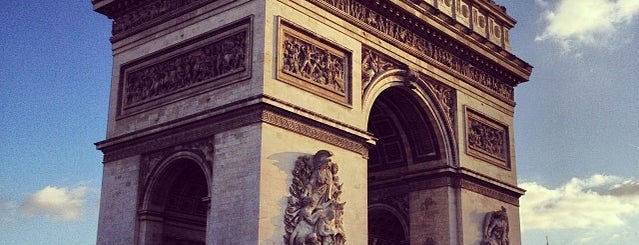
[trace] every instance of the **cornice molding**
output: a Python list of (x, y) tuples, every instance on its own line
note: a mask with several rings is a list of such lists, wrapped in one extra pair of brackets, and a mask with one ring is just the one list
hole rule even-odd
[[(514, 65), (520, 69), (526, 70), (524, 76), (505, 67), (479, 53), (433, 27), (424, 20), (391, 3), (379, 1), (366, 5), (354, 0), (343, 0), (338, 4), (333, 1), (323, 0), (306, 0), (312, 3), (389, 42), (409, 53), (411, 53), (441, 69), (449, 72), (464, 81), (514, 106), (514, 91), (513, 86), (525, 81), (532, 68), (526, 64), (522, 66)], [(508, 55), (512, 59), (518, 60), (514, 55)]]
[(376, 192), (385, 193), (394, 193), (398, 194), (425, 189), (432, 189), (442, 187), (450, 187), (467, 190), (488, 197), (493, 198), (519, 207), (519, 198), (524, 194), (524, 190), (501, 181), (478, 173), (467, 169), (445, 166), (443, 167), (438, 167), (412, 174), (408, 173), (401, 178), (374, 182), (369, 184), (369, 188), (373, 188), (377, 190)]
[(208, 4), (213, 3), (212, 9), (218, 8), (234, 1), (232, 0), (94, 0), (92, 3), (95, 11), (104, 15), (113, 20), (111, 41), (115, 42), (159, 24), (204, 6)]
[[(132, 156), (139, 155), (176, 145), (183, 144), (200, 139), (210, 137), (218, 133), (256, 123), (267, 123), (313, 139), (339, 147), (360, 154), (363, 158), (368, 158), (368, 147), (367, 138), (363, 138), (340, 129), (312, 119), (263, 103), (259, 103), (199, 120), (195, 122), (167, 128), (155, 133), (138, 132), (109, 139), (96, 143), (97, 148), (104, 153), (103, 163), (107, 163)], [(153, 127), (144, 131), (156, 131)], [(167, 127), (159, 125), (155, 127)]]

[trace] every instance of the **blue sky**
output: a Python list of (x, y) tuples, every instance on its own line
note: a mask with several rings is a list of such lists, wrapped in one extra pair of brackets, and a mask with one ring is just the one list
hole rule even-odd
[[(516, 87), (515, 142), (520, 187), (529, 190), (521, 201), (523, 244), (544, 244), (547, 235), (551, 244), (634, 244), (639, 238), (639, 154), (639, 0), (498, 0), (519, 23), (510, 33), (514, 53), (535, 67), (531, 81)], [(105, 135), (111, 65), (110, 42), (110, 20), (93, 11), (89, 0), (36, 1), (32, 0), (0, 0), (0, 88), (0, 183), (0, 244), (95, 244), (101, 174), (101, 153), (94, 148), (93, 143), (104, 139)]]

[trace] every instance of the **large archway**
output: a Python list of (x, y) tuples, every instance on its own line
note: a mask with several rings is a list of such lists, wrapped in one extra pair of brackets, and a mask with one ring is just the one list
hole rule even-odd
[(368, 171), (368, 192), (369, 212), (368, 217), (369, 245), (392, 244), (410, 244), (409, 194), (412, 190), (409, 186), (412, 180), (409, 178), (420, 171), (442, 163), (443, 154), (441, 148), (442, 142), (433, 126), (433, 115), (428, 114), (424, 103), (415, 91), (406, 86), (392, 86), (382, 91), (376, 98), (370, 110), (368, 125), (368, 130), (376, 139), (376, 146), (369, 150)]
[(209, 192), (207, 179), (200, 165), (193, 159), (183, 157), (170, 160), (152, 176), (142, 210), (139, 215), (141, 244), (186, 245), (205, 245)]

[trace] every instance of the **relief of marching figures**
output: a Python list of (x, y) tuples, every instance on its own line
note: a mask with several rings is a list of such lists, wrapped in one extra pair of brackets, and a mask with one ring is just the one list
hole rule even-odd
[(345, 236), (342, 226), (342, 219), (344, 203), (340, 203), (340, 198), (342, 185), (337, 175), (339, 166), (331, 160), (332, 153), (325, 150), (320, 150), (312, 157), (308, 155), (298, 157), (293, 170), (293, 179), (289, 190), (291, 194), (288, 199), (288, 205), (285, 212), (285, 231), (284, 240), (286, 245), (341, 245), (345, 243)]
[(126, 88), (125, 105), (129, 105), (146, 101), (186, 88), (193, 86), (246, 69), (247, 57), (247, 32), (243, 31), (199, 48), (190, 51), (167, 60), (147, 66), (129, 73), (126, 78)]
[(331, 53), (327, 50), (301, 40), (287, 33), (283, 42), (283, 64), (282, 71), (289, 74), (325, 88), (339, 94), (345, 94), (345, 62), (346, 58)]

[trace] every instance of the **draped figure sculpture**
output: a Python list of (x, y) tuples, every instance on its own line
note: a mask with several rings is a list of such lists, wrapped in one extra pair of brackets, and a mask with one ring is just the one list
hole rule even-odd
[(482, 239), (481, 245), (509, 245), (508, 232), (509, 234), (509, 226), (507, 213), (505, 207), (502, 206), (500, 210), (487, 213), (484, 220), (483, 241)]
[(332, 153), (325, 150), (320, 150), (313, 157), (307, 156), (300, 156), (296, 162), (293, 172), (293, 180), (289, 190), (291, 194), (288, 199), (288, 204), (285, 215), (285, 232), (284, 239), (286, 245), (342, 245), (345, 241), (345, 236), (342, 227), (342, 217), (344, 203), (339, 202), (342, 186), (337, 175), (339, 166), (331, 160)]

